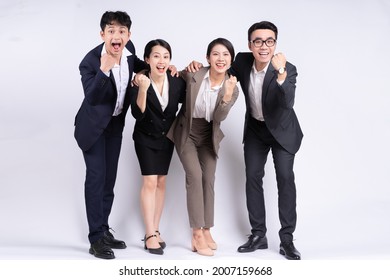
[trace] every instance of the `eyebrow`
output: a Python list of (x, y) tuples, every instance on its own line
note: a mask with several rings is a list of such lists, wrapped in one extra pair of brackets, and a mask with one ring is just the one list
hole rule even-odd
[[(252, 41), (261, 40), (263, 40), (261, 37), (257, 37), (252, 40)], [(265, 39), (266, 40), (271, 39), (276, 40), (276, 39), (272, 37), (269, 37)]]
[(156, 54), (169, 55), (169, 52), (168, 51), (163, 53), (162, 53), (155, 51), (150, 54), (153, 54), (151, 55)]
[(226, 53), (230, 53), (228, 50), (220, 52), (221, 51), (214, 50), (210, 52), (213, 53), (224, 53), (222, 54)]
[(113, 24), (107, 24), (107, 28), (110, 29), (115, 28), (117, 26), (120, 28), (118, 29), (127, 29), (127, 27), (126, 26), (111, 25)]

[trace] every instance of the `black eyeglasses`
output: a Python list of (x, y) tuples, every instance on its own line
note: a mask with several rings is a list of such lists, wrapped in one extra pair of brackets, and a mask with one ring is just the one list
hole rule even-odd
[(258, 48), (263, 46), (264, 42), (267, 47), (273, 47), (275, 45), (276, 41), (275, 39), (271, 38), (269, 38), (265, 40), (259, 39), (261, 38), (257, 38), (250, 42), (254, 45), (254, 46)]

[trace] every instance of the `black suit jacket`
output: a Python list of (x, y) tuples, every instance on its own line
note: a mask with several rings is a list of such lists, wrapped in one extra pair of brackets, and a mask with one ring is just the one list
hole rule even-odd
[[(282, 85), (277, 84), (277, 74), (271, 62), (265, 75), (262, 91), (262, 107), (264, 120), (268, 129), (281, 146), (289, 152), (294, 154), (299, 150), (303, 136), (302, 131), (293, 107), (295, 98), (295, 94), (297, 71), (295, 66), (288, 62), (286, 65), (287, 75), (286, 79)], [(243, 140), (245, 141), (248, 119), (251, 115), (251, 111), (249, 99), (249, 95), (250, 75), (254, 60), (253, 54), (249, 51), (244, 53), (238, 53), (231, 67), (231, 74), (237, 77), (240, 83), (245, 96), (246, 104), (246, 112), (244, 130), (244, 136)]]
[[(100, 69), (100, 61), (102, 49), (104, 43), (102, 43), (87, 54), (81, 62), (79, 66), (82, 84), (85, 96), (75, 118), (75, 129), (74, 136), (79, 146), (83, 151), (87, 151), (97, 140), (106, 128), (112, 117), (115, 107), (117, 99), (117, 90), (112, 70), (108, 78)], [(147, 64), (136, 56), (133, 43), (130, 40), (125, 47), (133, 54), (127, 57), (129, 72), (129, 80), (128, 89), (126, 93), (123, 110), (119, 117), (123, 120), (123, 126), (125, 121), (125, 116), (129, 106), (129, 95), (130, 83), (133, 72), (137, 72), (147, 68)]]
[[(136, 102), (138, 95), (138, 87), (134, 86), (131, 90), (131, 108), (132, 114), (136, 120), (134, 128), (133, 137), (134, 141), (155, 149), (161, 149), (166, 146), (164, 143), (169, 140), (166, 136), (172, 124), (175, 119), (179, 103), (183, 103), (185, 99), (186, 89), (185, 81), (181, 78), (171, 76), (169, 70), (167, 74), (169, 85), (169, 98), (168, 105), (163, 112), (162, 109), (152, 85), (148, 89), (146, 107), (145, 111), (142, 113)], [(147, 77), (150, 73), (146, 73)]]

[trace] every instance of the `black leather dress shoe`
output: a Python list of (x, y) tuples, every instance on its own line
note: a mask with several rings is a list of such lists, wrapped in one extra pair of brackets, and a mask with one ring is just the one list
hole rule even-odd
[(295, 247), (292, 241), (290, 242), (282, 242), (280, 245), (280, 254), (285, 256), (288, 260), (300, 260), (301, 258), (301, 256), (299, 252)]
[(107, 245), (105, 243), (103, 240), (103, 238), (102, 238), (97, 241), (91, 244), (91, 246), (88, 252), (98, 258), (107, 259), (114, 259), (115, 257), (114, 253), (111, 248)]
[(267, 238), (254, 235), (250, 235), (248, 241), (244, 244), (239, 247), (238, 248), (238, 252), (243, 253), (248, 252), (252, 252), (258, 249), (267, 249), (268, 247)]
[(124, 241), (119, 240), (115, 239), (113, 235), (109, 231), (105, 231), (104, 233), (103, 240), (105, 244), (111, 248), (116, 249), (124, 249), (127, 247)]

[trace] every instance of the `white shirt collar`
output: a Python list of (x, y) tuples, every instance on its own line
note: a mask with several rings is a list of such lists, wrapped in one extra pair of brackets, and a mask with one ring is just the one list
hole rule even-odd
[(255, 62), (257, 61), (254, 61), (252, 67), (252, 71), (254, 74), (258, 74), (264, 71), (264, 73), (266, 73), (268, 69), (270, 62), (268, 62), (268, 63), (264, 69), (259, 71), (256, 69)]
[(217, 86), (211, 87), (210, 74), (210, 70), (208, 70), (205, 75), (203, 80), (207, 83), (207, 85), (210, 89), (210, 90), (214, 91), (218, 90), (222, 87), (224, 80), (223, 80), (221, 84)]

